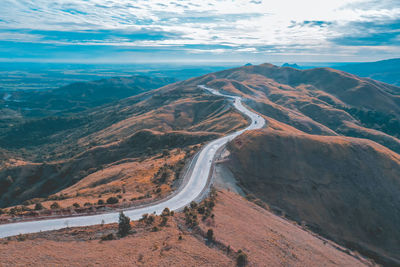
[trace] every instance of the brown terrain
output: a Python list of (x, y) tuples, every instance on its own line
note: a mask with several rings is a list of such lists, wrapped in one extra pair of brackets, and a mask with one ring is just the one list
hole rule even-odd
[[(153, 91), (129, 98), (81, 114), (80, 120), (84, 121), (83, 126), (49, 133), (48, 129), (38, 126), (32, 127), (36, 131), (28, 132), (18, 139), (18, 135), (11, 135), (6, 138), (11, 143), (15, 139), (16, 143), (26, 144), (24, 148), (10, 150), (11, 155), (4, 159), (0, 171), (0, 205), (4, 207), (21, 203), (28, 200), (25, 204), (30, 205), (38, 198), (42, 201), (88, 177), (87, 185), (93, 188), (103, 184), (110, 184), (109, 188), (112, 192), (118, 169), (122, 172), (128, 162), (137, 164), (147, 159), (150, 160), (167, 155), (174, 149), (191, 156), (192, 147), (216, 138), (222, 134), (234, 131), (246, 125), (246, 119), (234, 111), (232, 107), (227, 106), (224, 99), (208, 96), (197, 90), (194, 84), (189, 91), (186, 87), (179, 87), (170, 92), (169, 87)], [(146, 177), (131, 177), (132, 173), (127, 176), (133, 179), (145, 179), (147, 184), (152, 171), (155, 174), (158, 162), (149, 163), (148, 167), (140, 167), (151, 169)], [(75, 191), (68, 190), (64, 193), (71, 193), (58, 198), (75, 198), (80, 186), (74, 186)], [(89, 183), (95, 176), (102, 177), (97, 183)], [(157, 189), (158, 184), (154, 182), (150, 191)], [(130, 191), (129, 197), (138, 192)], [(179, 177), (179, 170), (173, 170)], [(35, 136), (46, 136), (41, 139)], [(95, 188), (91, 193), (98, 192)], [(133, 187), (127, 186), (127, 190)]]
[(281, 68), (268, 64), (256, 66), (248, 66), (212, 74), (199, 78), (199, 83), (205, 83), (210, 87), (241, 95), (246, 99), (247, 105), (265, 116), (268, 123), (267, 130), (245, 133), (229, 145), (231, 155), (227, 164), (245, 192), (254, 195), (264, 201), (278, 212), (283, 213), (300, 223), (306, 224), (316, 232), (369, 256), (384, 264), (391, 265), (400, 265), (400, 232), (398, 226), (400, 222), (400, 188), (399, 121), (400, 113), (399, 96), (400, 88), (368, 79), (363, 79), (347, 73), (327, 68), (304, 70)]
[[(74, 263), (85, 265), (85, 259), (73, 252), (80, 246), (93, 258), (98, 257), (109, 263), (109, 254), (93, 252), (92, 247), (107, 246), (118, 257), (128, 257), (130, 262), (146, 259), (147, 263), (198, 265), (233, 265), (236, 255), (225, 255), (228, 245), (235, 253), (240, 249), (246, 253), (252, 266), (294, 265), (299, 266), (324, 265), (356, 266), (362, 263), (340, 251), (356, 251), (384, 265), (399, 266), (400, 229), (400, 154), (400, 88), (328, 68), (303, 70), (264, 64), (227, 70), (180, 82), (78, 113), (66, 120), (37, 120), (19, 126), (0, 136), (1, 154), (4, 158), (0, 168), (0, 207), (6, 208), (5, 220), (14, 219), (26, 213), (31, 213), (36, 203), (42, 203), (46, 210), (36, 211), (34, 216), (74, 210), (74, 204), (96, 210), (113, 208), (115, 204), (104, 205), (98, 202), (113, 197), (119, 198), (119, 205), (132, 205), (164, 197), (179, 185), (183, 167), (203, 144), (211, 140), (244, 127), (247, 123), (246, 118), (236, 112), (225, 98), (205, 94), (197, 85), (204, 84), (215, 89), (242, 96), (246, 105), (267, 119), (266, 129), (246, 133), (228, 144), (230, 155), (222, 164), (230, 169), (249, 199), (301, 225), (281, 218), (230, 193), (220, 193), (213, 219), (208, 218), (197, 227), (192, 225), (192, 211), (187, 211), (169, 222), (171, 227), (161, 228), (160, 235), (144, 230), (123, 239), (99, 243), (98, 238), (105, 232), (93, 227), (84, 241), (76, 242), (70, 230), (30, 236), (23, 242), (9, 241), (7, 252), (17, 257), (25, 244), (27, 249), (33, 245), (59, 247), (58, 253), (74, 254)], [(150, 252), (155, 242), (174, 235), (171, 239), (175, 260)], [(217, 241), (211, 247), (203, 245), (205, 239), (198, 238), (212, 226)], [(49, 265), (55, 264), (59, 254), (49, 255), (44, 248), (41, 260)], [(179, 230), (192, 237), (183, 238), (185, 245), (176, 241)], [(181, 221), (186, 216), (190, 226), (183, 227)], [(55, 201), (61, 206), (47, 210)], [(316, 233), (341, 245), (319, 238)], [(130, 254), (119, 243), (129, 246)], [(130, 246), (142, 242), (143, 246)]]
[[(281, 218), (233, 193), (225, 191), (218, 193), (212, 215), (205, 220), (200, 220), (200, 226), (191, 227), (185, 223), (185, 214), (177, 213), (173, 216), (168, 216), (167, 226), (159, 226), (160, 217), (152, 223), (142, 222), (133, 222), (131, 234), (124, 238), (107, 241), (101, 241), (101, 237), (117, 232), (117, 225), (109, 225), (79, 228), (73, 228), (43, 233), (21, 236), (0, 240), (0, 265), (9, 266), (30, 266), (38, 263), (42, 266), (108, 266), (112, 262), (117, 266), (235, 266), (237, 250), (241, 249), (248, 257), (248, 266), (371, 266), (372, 263), (351, 252), (328, 241), (319, 238), (290, 221)], [(214, 241), (208, 242), (203, 235), (209, 229), (213, 229)]]

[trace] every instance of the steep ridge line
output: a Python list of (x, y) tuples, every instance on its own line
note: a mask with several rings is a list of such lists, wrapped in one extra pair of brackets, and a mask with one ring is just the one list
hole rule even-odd
[[(196, 199), (203, 193), (207, 186), (209, 175), (216, 152), (227, 143), (246, 131), (258, 129), (264, 127), (265, 121), (261, 116), (251, 111), (244, 107), (241, 101), (241, 97), (226, 95), (200, 84), (198, 87), (211, 93), (218, 96), (222, 96), (233, 100), (233, 106), (239, 111), (251, 119), (250, 125), (246, 128), (212, 141), (205, 146), (193, 160), (190, 164), (195, 166), (185, 174), (190, 176), (183, 185), (173, 194), (169, 197), (157, 203), (153, 203), (143, 207), (138, 207), (125, 209), (123, 212), (133, 220), (139, 220), (144, 213), (152, 214), (150, 213), (160, 214), (166, 206), (171, 210), (178, 210), (190, 204), (190, 202)], [(89, 226), (104, 223), (113, 223), (118, 222), (119, 211), (114, 211), (109, 213), (74, 217), (70, 217), (24, 222), (13, 223), (0, 225), (0, 238), (22, 234), (61, 229), (67, 227)]]

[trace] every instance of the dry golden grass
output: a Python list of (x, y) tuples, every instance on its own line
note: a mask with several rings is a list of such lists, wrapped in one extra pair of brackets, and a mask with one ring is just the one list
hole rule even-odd
[[(230, 246), (230, 253), (221, 247), (210, 243), (206, 244), (205, 240), (194, 231), (189, 230), (183, 223), (184, 215), (179, 213), (169, 218), (166, 226), (159, 226), (161, 220), (158, 216), (152, 225), (147, 225), (143, 222), (132, 222), (133, 233), (122, 239), (107, 241), (100, 241), (101, 237), (110, 233), (117, 233), (117, 224), (98, 226), (73, 228), (27, 235), (20, 237), (0, 240), (0, 266), (111, 266), (178, 266), (234, 266), (237, 249), (241, 249), (249, 256), (249, 266), (366, 266), (363, 262), (334, 248), (334, 244), (319, 239), (291, 222), (278, 217), (267, 211), (247, 201), (235, 194), (224, 191), (218, 193), (213, 219), (209, 218), (204, 222), (200, 223), (205, 232), (212, 227), (216, 241)], [(152, 231), (154, 226), (158, 227), (159, 231)]]

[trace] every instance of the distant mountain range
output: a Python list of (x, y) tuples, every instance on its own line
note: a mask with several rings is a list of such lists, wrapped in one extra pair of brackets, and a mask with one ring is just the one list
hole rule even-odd
[(395, 85), (400, 86), (400, 58), (396, 58), (398, 59), (393, 59), (385, 60), (374, 62), (358, 63), (335, 67), (335, 68), (357, 75), (361, 77), (365, 77)]
[(166, 78), (142, 76), (137, 75), (130, 77), (118, 77), (87, 82), (79, 82), (51, 90), (22, 90), (11, 92), (0, 93), (1, 98), (0, 101), (4, 108), (20, 113), (21, 116), (30, 117), (56, 116), (76, 113), (104, 104), (158, 88), (176, 81), (174, 78)]

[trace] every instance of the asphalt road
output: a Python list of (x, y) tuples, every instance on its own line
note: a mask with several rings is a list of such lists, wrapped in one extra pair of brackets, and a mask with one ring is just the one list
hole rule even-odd
[[(216, 95), (227, 97), (233, 101), (233, 104), (236, 109), (251, 119), (251, 124), (246, 128), (208, 143), (199, 153), (192, 163), (191, 171), (186, 173), (190, 176), (178, 191), (171, 197), (163, 201), (138, 208), (131, 208), (123, 211), (128, 216), (133, 220), (140, 219), (142, 215), (146, 213), (150, 214), (153, 213), (160, 214), (166, 206), (171, 210), (178, 210), (190, 204), (190, 202), (198, 198), (207, 186), (209, 175), (214, 157), (218, 149), (245, 131), (262, 128), (265, 124), (265, 120), (257, 114), (252, 112), (242, 105), (241, 97), (225, 95), (213, 89), (200, 85), (199, 88), (206, 90)], [(108, 213), (93, 215), (41, 220), (6, 224), (0, 225), (0, 238), (22, 234), (61, 229), (67, 227), (89, 226), (103, 223), (113, 223), (118, 222), (119, 212), (116, 211)]]

